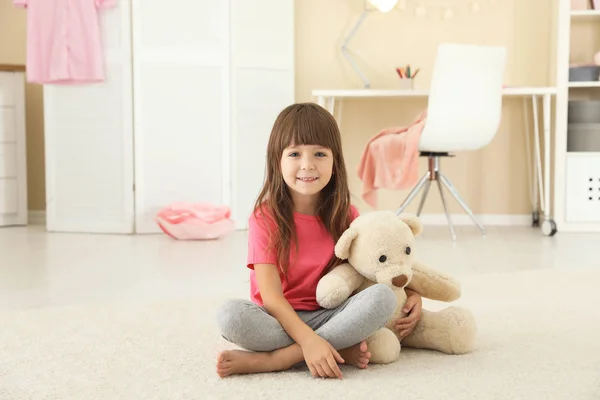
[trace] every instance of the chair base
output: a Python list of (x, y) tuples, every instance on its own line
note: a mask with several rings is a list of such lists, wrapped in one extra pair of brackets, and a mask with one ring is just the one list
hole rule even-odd
[(396, 212), (397, 215), (401, 214), (417, 195), (422, 188), (425, 188), (418, 207), (417, 216), (420, 216), (422, 210), (430, 188), (432, 181), (436, 181), (441, 198), (445, 213), (450, 229), (452, 240), (455, 241), (456, 237), (454, 226), (448, 210), (444, 193), (441, 185), (446, 187), (463, 209), (467, 213), (485, 236), (486, 233), (484, 227), (476, 218), (473, 213), (462, 198), (456, 189), (445, 175), (440, 172), (440, 157), (446, 157), (453, 156), (448, 153), (436, 152), (421, 152), (419, 156), (424, 156), (428, 157), (428, 171), (423, 175)]

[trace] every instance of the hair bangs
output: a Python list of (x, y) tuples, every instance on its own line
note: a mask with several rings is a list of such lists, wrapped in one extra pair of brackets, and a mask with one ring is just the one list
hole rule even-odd
[(288, 147), (304, 145), (315, 145), (337, 150), (336, 139), (336, 135), (338, 135), (337, 127), (335, 121), (331, 118), (327, 118), (321, 113), (316, 112), (311, 107), (307, 106), (298, 110), (292, 117), (293, 119), (288, 126), (289, 127), (286, 144)]

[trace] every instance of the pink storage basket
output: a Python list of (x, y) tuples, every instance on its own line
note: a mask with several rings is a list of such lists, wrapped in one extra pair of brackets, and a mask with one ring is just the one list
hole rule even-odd
[(235, 228), (235, 224), (230, 218), (230, 208), (224, 205), (218, 206), (206, 203), (190, 203), (178, 202), (170, 205), (160, 210), (156, 217), (156, 221), (163, 232), (173, 238), (179, 240), (207, 240), (220, 238), (232, 232)]

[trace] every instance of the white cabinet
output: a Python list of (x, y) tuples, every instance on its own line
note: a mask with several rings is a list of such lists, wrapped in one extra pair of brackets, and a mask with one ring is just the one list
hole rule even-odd
[(25, 111), (25, 82), (24, 73), (20, 71), (9, 71), (0, 69), (0, 226), (27, 225), (27, 181), (26, 158)]
[(173, 201), (202, 201), (218, 204), (224, 203), (225, 169), (223, 165), (230, 158), (222, 152), (229, 127), (230, 110), (229, 42), (229, 2), (201, 0), (179, 1), (177, 6), (164, 6), (163, 0), (133, 0), (134, 98), (135, 131), (136, 231), (141, 232), (159, 231), (154, 219), (158, 210)]
[(597, 131), (590, 130), (588, 123), (598, 123), (590, 118), (594, 113), (577, 112), (576, 108), (572, 108), (569, 116), (569, 104), (571, 100), (587, 101), (600, 99), (600, 81), (594, 77), (589, 81), (572, 81), (576, 76), (571, 76), (570, 68), (579, 65), (594, 65), (594, 56), (598, 50), (594, 43), (600, 32), (600, 10), (591, 8), (591, 2), (585, 2), (583, 9), (571, 9), (572, 0), (558, 0), (554, 3), (557, 8), (556, 19), (556, 64), (554, 70), (557, 91), (555, 121), (554, 154), (552, 160), (554, 164), (554, 214), (558, 232), (600, 232), (600, 152), (590, 137), (584, 139), (585, 145), (573, 146), (574, 135), (579, 136), (583, 129), (575, 129), (576, 126), (584, 127), (588, 134), (596, 135)]
[(572, 153), (568, 155), (566, 166), (566, 221), (573, 223), (600, 223), (600, 156), (593, 153), (589, 154), (583, 153)]
[(154, 220), (157, 211), (172, 202), (206, 202), (229, 205), (239, 228), (243, 228), (262, 182), (267, 141), (277, 113), (294, 101), (294, 0), (230, 0), (226, 1), (180, 0), (169, 6), (158, 0), (121, 0), (115, 9), (102, 10), (101, 17), (108, 76), (102, 84), (45, 87), (47, 168), (48, 229), (54, 231), (125, 233), (161, 232)]
[(132, 233), (134, 229), (133, 173), (134, 169), (132, 109), (130, 21), (130, 8), (127, 0), (119, 0), (117, 8), (104, 10), (100, 13), (103, 37), (106, 78), (104, 83), (84, 85), (44, 85), (44, 100), (46, 165), (46, 217), (48, 231), (59, 231), (107, 233)]

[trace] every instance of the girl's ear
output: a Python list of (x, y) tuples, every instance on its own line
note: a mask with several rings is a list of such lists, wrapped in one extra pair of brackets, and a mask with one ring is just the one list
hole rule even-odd
[(336, 244), (335, 249), (335, 253), (338, 258), (345, 260), (349, 258), (350, 249), (354, 239), (358, 236), (358, 232), (353, 228), (348, 228), (342, 235)]

